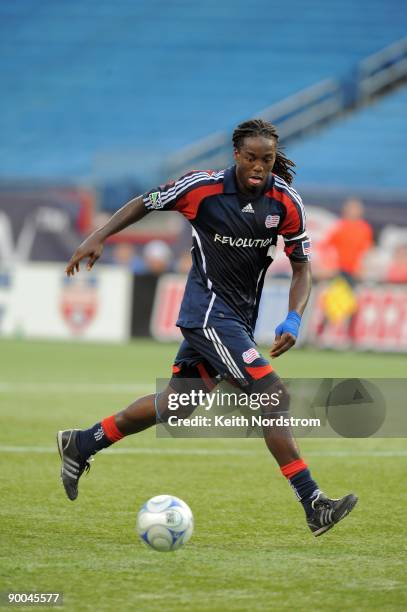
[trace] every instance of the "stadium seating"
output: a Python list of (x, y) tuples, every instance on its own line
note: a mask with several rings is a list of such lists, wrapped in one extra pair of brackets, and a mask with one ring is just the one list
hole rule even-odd
[(289, 156), (298, 164), (296, 186), (319, 187), (323, 186), (355, 188), (384, 193), (389, 190), (401, 192), (407, 190), (407, 182), (402, 162), (407, 148), (407, 131), (406, 126), (407, 104), (407, 87), (403, 87), (369, 106), (346, 117), (332, 126), (289, 147)]
[(324, 78), (343, 74), (355, 62), (404, 35), (404, 3), (400, 0), (370, 0), (368, 5), (350, 0), (314, 0), (310, 3), (294, 0), (284, 9), (275, 0), (231, 1), (204, 0), (198, 3), (185, 0), (137, 2), (133, 0), (84, 0), (80, 2), (26, 1), (1, 0), (0, 74), (2, 82), (1, 110), (0, 178), (26, 177), (82, 180), (131, 174), (139, 178), (152, 172), (161, 156), (219, 129), (227, 128), (276, 101)]

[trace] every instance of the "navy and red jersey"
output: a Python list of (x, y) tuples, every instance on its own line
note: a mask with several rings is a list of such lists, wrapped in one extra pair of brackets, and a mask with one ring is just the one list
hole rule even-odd
[(306, 234), (304, 208), (299, 194), (277, 175), (270, 174), (262, 194), (254, 198), (241, 194), (237, 187), (235, 166), (225, 170), (215, 171), (193, 171), (176, 180), (152, 190), (142, 197), (147, 210), (177, 210), (191, 222), (193, 239), (192, 256), (193, 263), (188, 279), (177, 325), (188, 328), (205, 328), (218, 323), (225, 318), (238, 320), (252, 331), (255, 325), (265, 274), (274, 257), (278, 235), (282, 235), (285, 243), (285, 252), (292, 261), (305, 262), (310, 259), (310, 241)]

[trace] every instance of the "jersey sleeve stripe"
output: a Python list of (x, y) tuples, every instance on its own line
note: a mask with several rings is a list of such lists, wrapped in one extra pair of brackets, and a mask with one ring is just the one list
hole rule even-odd
[(183, 194), (184, 190), (188, 188), (190, 184), (191, 185), (206, 177), (206, 173), (196, 173), (185, 176), (177, 181), (166, 190), (161, 191), (161, 198), (164, 204), (168, 203), (175, 199)]
[(286, 191), (281, 190), (274, 186), (272, 190), (268, 194), (274, 199), (282, 203), (286, 210), (286, 215), (279, 230), (279, 234), (289, 237), (299, 234), (305, 231), (304, 220), (301, 209), (299, 206)]
[[(165, 185), (152, 190), (143, 195), (143, 201), (145, 206), (148, 210), (161, 209), (170, 210), (177, 201), (186, 194), (191, 189), (200, 184), (217, 184), (223, 181), (223, 171), (212, 173), (205, 171), (195, 171), (182, 177), (175, 182), (171, 182)], [(158, 191), (160, 206), (155, 206), (150, 200), (150, 194)]]
[(298, 192), (279, 177), (275, 175), (274, 174), (275, 183), (282, 188), (286, 189), (297, 202), (299, 205), (303, 207), (303, 204), (302, 199)]
[(288, 242), (300, 240), (308, 237), (307, 232), (304, 232), (302, 233), (292, 237), (284, 237), (284, 242)]
[(298, 214), (301, 221), (301, 226), (304, 231), (305, 228), (305, 216), (304, 207), (302, 203), (300, 204), (297, 199), (293, 197), (289, 190), (276, 184), (273, 190), (274, 190), (282, 194), (285, 194), (297, 209)]
[(290, 186), (278, 176), (274, 175), (275, 183), (276, 187), (286, 191), (298, 205), (300, 207), (304, 228), (306, 223), (306, 218), (304, 206), (301, 198), (297, 191)]
[(179, 198), (187, 192), (191, 188), (202, 182), (202, 183), (218, 181), (223, 179), (223, 172), (217, 173), (212, 175), (207, 172), (198, 172), (184, 177), (178, 181), (166, 191), (161, 191), (161, 199), (164, 205), (168, 204), (173, 200)]

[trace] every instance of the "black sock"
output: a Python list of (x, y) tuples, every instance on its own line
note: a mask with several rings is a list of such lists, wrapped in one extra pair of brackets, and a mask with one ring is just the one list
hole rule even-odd
[(307, 517), (311, 515), (313, 511), (312, 506), (312, 502), (318, 494), (320, 492), (317, 483), (312, 478), (307, 465), (300, 457), (287, 464), (280, 467), (282, 474), (287, 478), (297, 497), (302, 504)]
[(312, 478), (309, 470), (307, 468), (290, 477), (289, 481), (303, 507), (307, 517), (313, 513), (312, 502), (318, 494), (320, 492), (317, 483)]
[(81, 455), (86, 459), (91, 455), (113, 444), (113, 442), (106, 435), (101, 422), (99, 422), (88, 429), (79, 431), (76, 440), (77, 447)]

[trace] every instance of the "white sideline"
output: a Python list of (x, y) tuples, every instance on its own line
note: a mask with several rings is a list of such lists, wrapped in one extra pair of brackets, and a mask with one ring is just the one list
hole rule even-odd
[[(137, 448), (124, 448), (106, 449), (103, 454), (114, 455), (169, 455), (214, 456), (230, 455), (241, 456), (258, 456), (266, 454), (266, 449), (262, 450), (226, 449), (200, 449), (162, 448), (141, 447)], [(307, 457), (407, 457), (407, 449), (389, 451), (381, 450), (363, 451), (311, 451), (303, 454)], [(0, 453), (27, 453), (50, 454), (57, 454), (56, 446), (16, 446), (0, 445)]]
[(152, 393), (155, 391), (154, 385), (143, 383), (75, 383), (65, 382), (49, 383), (45, 382), (35, 383), (0, 382), (0, 393), (41, 393), (45, 392), (52, 393), (52, 392), (59, 393), (125, 393), (140, 392), (142, 391)]

